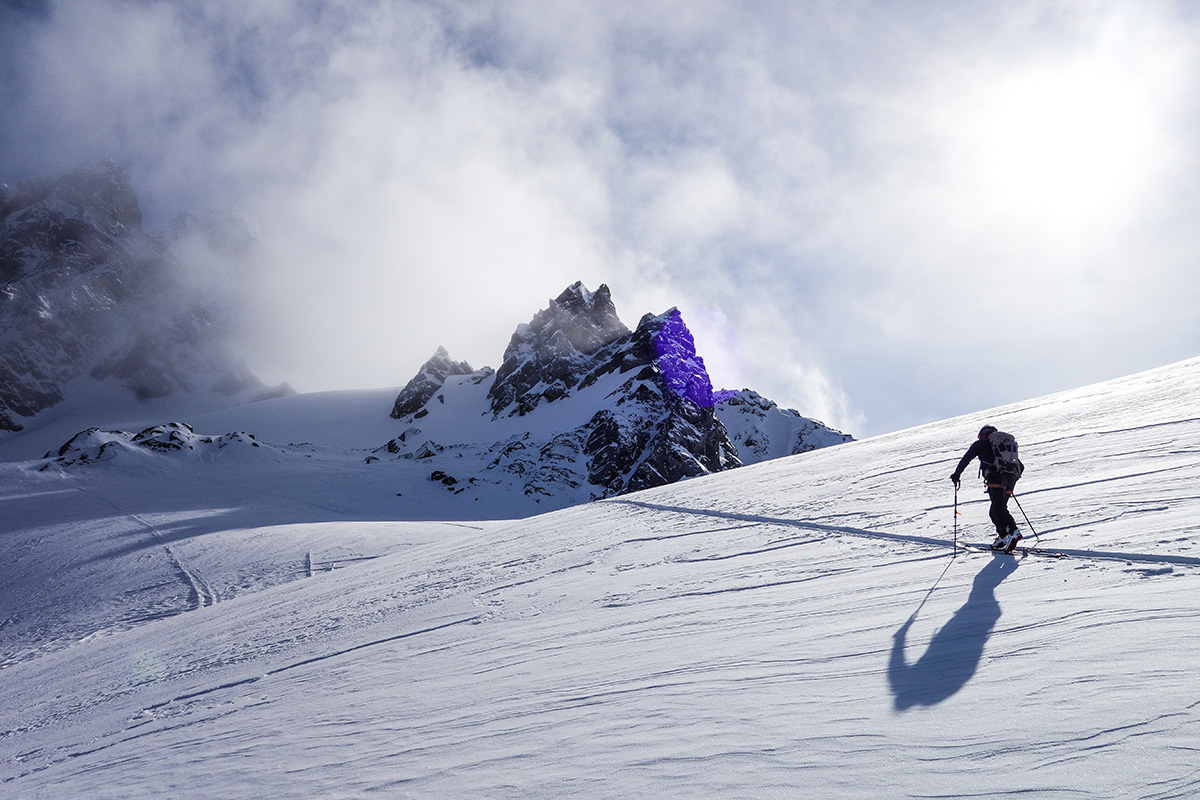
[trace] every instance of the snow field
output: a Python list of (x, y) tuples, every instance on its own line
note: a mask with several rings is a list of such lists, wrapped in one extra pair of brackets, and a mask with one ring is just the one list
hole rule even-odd
[[(1199, 424), (1187, 406), (1200, 384), (1200, 360), (1128, 379), (524, 520), (450, 525), (354, 520), (353, 496), (315, 493), (308, 507), (197, 474), (182, 495), (138, 493), (154, 476), (97, 479), (73, 495), (62, 477), (6, 472), (2, 504), (22, 511), (2, 535), (41, 559), (62, 539), (95, 544), (97, 564), (124, 564), (111, 535), (93, 525), (99, 506), (62, 501), (98, 495), (122, 507), (108, 519), (132, 533), (133, 515), (157, 527), (177, 558), (211, 585), (324, 546), (347, 555), (341, 567), (232, 592), (218, 602), (40, 651), (29, 633), (0, 680), (0, 788), (14, 796), (363, 797), (923, 797), (1169, 798), (1200, 792), (1200, 698), (1193, 675), (1200, 650), (1200, 570), (1186, 560), (1200, 557)], [(1017, 491), (1045, 546), (1126, 554), (1134, 558), (1041, 558), (952, 552), (954, 495), (948, 475), (984, 421), (1017, 434), (1028, 470)], [(967, 472), (958, 498), (960, 539), (987, 540), (986, 500)], [(102, 594), (138, 589), (150, 580), (131, 567), (119, 572), (64, 570)], [(188, 592), (176, 574), (171, 591)]]

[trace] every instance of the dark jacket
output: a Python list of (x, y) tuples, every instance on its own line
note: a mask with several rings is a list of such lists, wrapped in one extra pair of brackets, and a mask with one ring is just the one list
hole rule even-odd
[(990, 465), (994, 460), (994, 451), (989, 441), (985, 438), (976, 440), (970, 447), (960, 461), (952, 476), (955, 480), (959, 479), (972, 460), (980, 457), (981, 469), (986, 465)]
[(995, 469), (995, 454), (991, 444), (987, 438), (975, 440), (960, 461), (952, 476), (953, 480), (958, 481), (966, 468), (974, 458), (979, 458), (981, 473), (986, 483), (990, 486), (1001, 486), (1011, 491), (1023, 469), (1023, 464), (1019, 466), (1019, 472), (1015, 475), (1004, 475)]

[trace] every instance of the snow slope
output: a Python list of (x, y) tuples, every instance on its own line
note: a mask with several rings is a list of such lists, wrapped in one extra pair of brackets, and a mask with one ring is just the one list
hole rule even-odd
[[(35, 471), (36, 463), (0, 464), (0, 793), (16, 797), (797, 797), (904, 797), (1175, 798), (1200, 793), (1200, 691), (1193, 673), (1200, 651), (1200, 422), (1191, 400), (1200, 388), (1200, 359), (1130, 378), (518, 521), (453, 523), (393, 523), (377, 497), (364, 502), (331, 463), (327, 483), (248, 485), (230, 465), (181, 464), (169, 470), (106, 463), (87, 471)], [(954, 552), (951, 469), (984, 421), (1017, 434), (1028, 469), (1018, 495), (1044, 544), (1086, 553), (1061, 559)], [(986, 498), (966, 480), (959, 496), (959, 536), (986, 540)]]

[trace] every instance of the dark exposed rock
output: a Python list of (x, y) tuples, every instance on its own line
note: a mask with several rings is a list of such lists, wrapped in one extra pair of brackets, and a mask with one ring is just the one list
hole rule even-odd
[(630, 332), (618, 317), (607, 286), (602, 284), (596, 292), (589, 292), (577, 281), (551, 302), (548, 308), (536, 314), (528, 324), (518, 326), (505, 352), (503, 362), (496, 372), (496, 379), (487, 395), (494, 416), (529, 413), (542, 402), (551, 402), (568, 395), (594, 365), (594, 354)]
[(444, 485), (449, 486), (453, 486), (458, 483), (457, 479), (449, 475), (440, 470), (435, 470), (429, 475), (429, 480), (442, 483)]
[(614, 407), (598, 412), (590, 422), (584, 452), (588, 459), (589, 482), (601, 487), (605, 496), (635, 491), (740, 466), (736, 450), (711, 405), (702, 405), (679, 386), (707, 385), (707, 398), (712, 398), (711, 386), (702, 362), (696, 357), (689, 333), (686, 337), (687, 346), (672, 343), (670, 350), (677, 358), (698, 367), (700, 372), (683, 377), (679, 363), (665, 365), (658, 353), (667, 351), (661, 341), (664, 336), (679, 336), (682, 321), (674, 308), (662, 315), (645, 315), (634, 332), (612, 347), (601, 364), (584, 378), (591, 383), (604, 373), (637, 371), (623, 385)]

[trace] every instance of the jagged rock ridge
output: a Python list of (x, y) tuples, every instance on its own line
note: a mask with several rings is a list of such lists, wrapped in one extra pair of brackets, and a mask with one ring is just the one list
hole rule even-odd
[(607, 286), (603, 285), (594, 293), (589, 292), (577, 281), (551, 302), (548, 308), (536, 314), (529, 323), (518, 326), (505, 352), (501, 367), (496, 372), (496, 380), (487, 394), (494, 415), (529, 413), (541, 403), (560, 399), (579, 386), (585, 375), (594, 367), (597, 353), (614, 342), (629, 336), (629, 331), (618, 317)]
[(453, 362), (444, 348), (439, 346), (434, 355), (406, 385), (398, 396), (390, 416), (397, 419), (410, 415), (418, 414), (425, 405), (444, 384), (448, 377), (454, 375), (471, 375), (474, 371), (467, 362)]
[[(468, 493), (480, 483), (512, 483), (527, 495), (582, 500), (607, 497), (721, 471), (780, 454), (782, 448), (797, 452), (849, 440), (847, 436), (778, 406), (751, 392), (716, 391), (679, 310), (645, 315), (632, 332), (620, 321), (606, 285), (591, 293), (577, 281), (514, 333), (499, 369), (474, 371), (464, 362), (453, 362), (442, 347), (401, 392), (392, 413), (406, 428), (376, 452), (378, 456), (413, 459), (430, 464), (430, 477), (456, 493)], [(463, 427), (446, 408), (450, 393), (462, 400), (454, 406), (480, 410), (490, 423)], [(727, 424), (735, 427), (748, 455), (743, 459)]]

